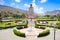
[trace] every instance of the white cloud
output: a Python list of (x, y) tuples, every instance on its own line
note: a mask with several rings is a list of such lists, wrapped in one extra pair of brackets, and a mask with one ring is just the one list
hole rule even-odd
[(35, 3), (35, 0), (31, 1), (34, 3)]
[(16, 2), (20, 2), (22, 0), (15, 0)]
[(37, 13), (44, 13), (43, 10), (45, 10), (41, 7), (39, 8)]
[(34, 8), (34, 12), (39, 13), (44, 13), (43, 10), (45, 9), (43, 7), (39, 7), (35, 4), (35, 0), (33, 0), (32, 3), (32, 4)]
[(16, 8), (21, 8), (19, 6), (21, 5), (17, 4), (16, 6), (16, 3), (11, 3), (10, 6)]
[[(43, 10), (45, 9), (43, 7), (39, 7), (35, 4), (35, 0), (33, 0), (31, 4), (32, 4), (34, 8), (34, 12), (38, 13), (36, 14), (44, 13)], [(25, 7), (29, 7), (31, 5), (26, 3), (24, 5)]]
[(40, 3), (44, 3), (48, 1), (46, 0), (40, 0)]
[(24, 5), (25, 7), (29, 7), (30, 5), (25, 3)]

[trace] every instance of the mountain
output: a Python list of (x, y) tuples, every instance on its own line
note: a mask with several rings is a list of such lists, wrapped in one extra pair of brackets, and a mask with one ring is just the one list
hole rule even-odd
[(49, 15), (55, 15), (60, 14), (60, 10), (54, 10), (52, 11), (48, 11), (44, 14)]
[[(5, 15), (12, 15), (17, 14), (15, 15), (20, 15), (24, 13), (25, 15), (29, 12), (28, 11), (15, 8), (8, 6), (0, 5), (0, 12), (3, 12), (0, 14)], [(60, 14), (60, 10), (54, 10), (52, 11), (48, 11), (44, 14), (49, 15), (53, 15)]]
[(27, 14), (27, 11), (15, 8), (7, 6), (1, 5), (0, 6), (0, 12), (4, 12), (3, 15), (9, 14), (7, 15), (11, 14), (10, 15), (14, 14), (21, 15), (23, 13)]

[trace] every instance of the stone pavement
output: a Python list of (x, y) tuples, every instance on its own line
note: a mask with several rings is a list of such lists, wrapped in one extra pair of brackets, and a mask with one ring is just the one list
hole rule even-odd
[[(36, 35), (30, 36), (26, 36), (28, 37), (24, 38), (14, 35), (13, 31), (13, 27), (12, 29), (8, 28), (10, 29), (6, 29), (0, 30), (0, 40), (54, 40), (54, 30), (53, 28), (49, 28), (50, 30), (50, 34), (48, 36), (37, 38), (37, 36)], [(56, 39), (55, 37), (56, 40), (60, 40), (60, 29), (56, 29)]]

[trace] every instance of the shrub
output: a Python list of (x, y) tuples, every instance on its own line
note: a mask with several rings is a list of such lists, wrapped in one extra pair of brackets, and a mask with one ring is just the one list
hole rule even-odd
[(15, 28), (13, 31), (15, 35), (22, 37), (25, 37), (25, 33), (17, 31)]
[(38, 37), (40, 37), (47, 36), (50, 32), (50, 30), (45, 30), (47, 31), (44, 31), (40, 33), (39, 33)]
[(4, 24), (6, 23), (0, 23), (0, 29), (6, 29), (10, 27)]
[(60, 29), (60, 22), (58, 23), (56, 23), (56, 28)]
[(15, 28), (19, 29), (23, 29), (23, 26), (19, 25)]
[(17, 29), (23, 29), (23, 25), (25, 29), (26, 28), (28, 27), (27, 24), (28, 26), (28, 21), (26, 19), (25, 22), (22, 24), (16, 25), (17, 27)]
[(45, 29), (45, 26), (40, 26), (40, 29)]

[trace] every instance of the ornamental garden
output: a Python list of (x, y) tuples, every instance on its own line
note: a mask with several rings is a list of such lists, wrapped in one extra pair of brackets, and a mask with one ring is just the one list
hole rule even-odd
[[(27, 38), (26, 37), (26, 30), (25, 32), (23, 31), (19, 31), (21, 30), (29, 28), (28, 24), (29, 26), (29, 19), (15, 19), (11, 20), (1, 20), (0, 25), (0, 30), (2, 30), (12, 28), (16, 28), (14, 29), (13, 30), (14, 35), (21, 37)], [(50, 30), (45, 28), (49, 27), (47, 28), (53, 28), (60, 29), (60, 21), (56, 19), (54, 19), (43, 17), (44, 18), (39, 18), (33, 19), (34, 21), (34, 26), (35, 24), (34, 28), (44, 30), (40, 32), (39, 31), (37, 37), (39, 38), (40, 37), (44, 37), (50, 35)]]
[[(60, 29), (60, 14), (54, 15), (53, 16), (52, 15), (44, 15), (44, 16), (39, 16), (34, 14), (34, 12), (33, 12), (34, 10), (33, 10), (32, 4), (30, 5), (29, 12), (28, 12), (29, 14), (27, 14), (26, 15), (24, 13), (22, 15), (18, 15), (16, 14), (16, 15), (13, 15), (9, 17), (9, 16), (6, 16), (5, 14), (3, 18), (2, 15), (0, 15), (0, 30), (6, 30), (6, 29), (10, 29), (10, 28), (13, 29), (12, 31), (14, 35), (18, 37), (22, 37), (22, 38), (25, 38), (29, 36), (36, 36), (37, 38), (40, 38), (40, 37), (46, 37), (46, 36), (49, 36), (51, 34), (51, 30), (50, 30), (52, 28), (54, 29), (54, 32), (55, 32), (55, 29)], [(54, 35), (54, 36), (56, 36)], [(31, 10), (32, 10), (32, 11)], [(2, 13), (1, 13), (2, 14)], [(11, 34), (12, 35), (12, 34)]]

